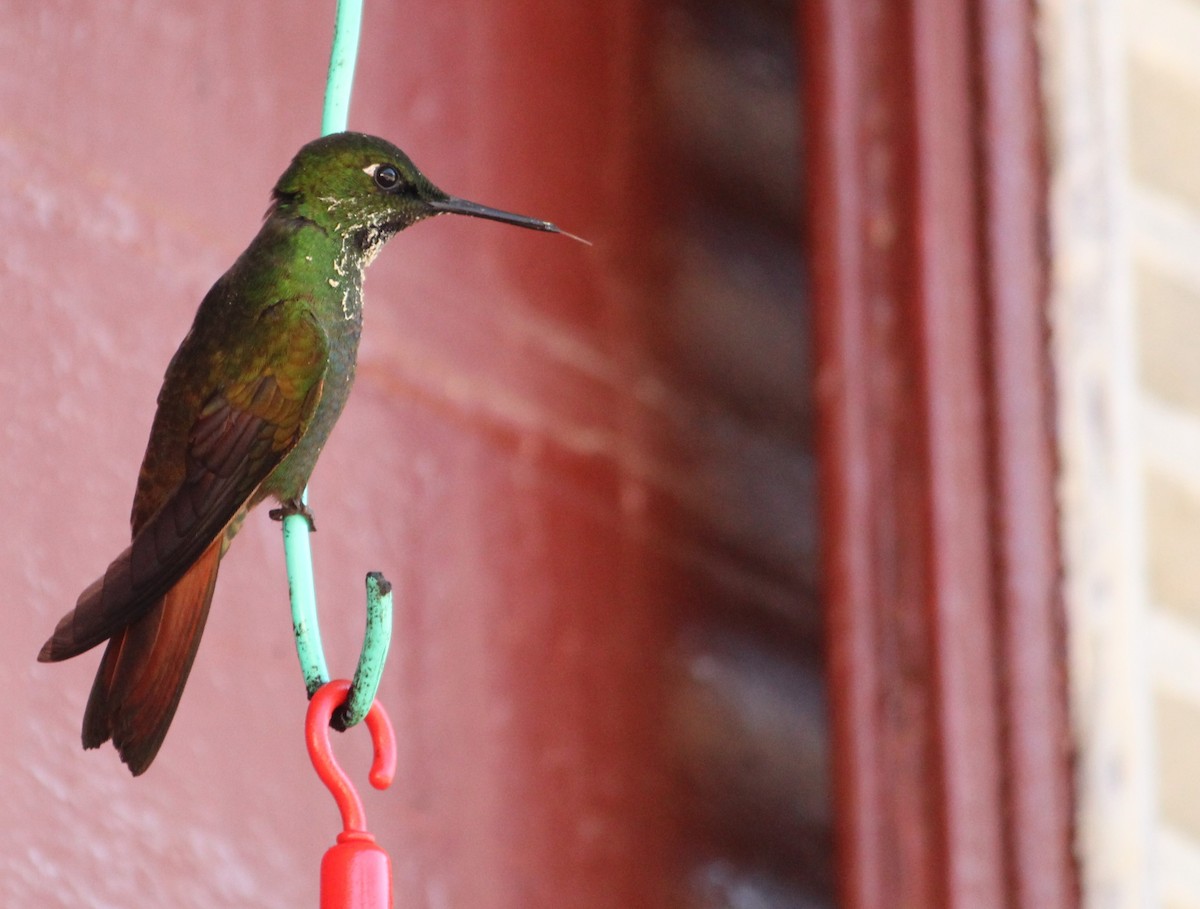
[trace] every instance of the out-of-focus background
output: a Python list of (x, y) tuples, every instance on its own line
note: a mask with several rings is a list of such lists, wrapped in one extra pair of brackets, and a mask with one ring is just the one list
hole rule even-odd
[[(1200, 4), (1175, 0), (1155, 0), (1145, 4), (1126, 3), (1112, 18), (1114, 58), (1106, 78), (1120, 91), (1111, 94), (1112, 161), (1110, 174), (1116, 200), (1111, 227), (1123, 270), (1116, 293), (1127, 314), (1131, 371), (1120, 379), (1132, 399), (1131, 452), (1135, 574), (1142, 610), (1130, 625), (1136, 662), (1135, 690), (1145, 694), (1129, 724), (1129, 765), (1144, 767), (1149, 804), (1145, 811), (1145, 866), (1150, 904), (1179, 909), (1200, 906), (1200, 791), (1194, 774), (1200, 742), (1200, 557), (1200, 383), (1195, 344), (1200, 335), (1200, 184), (1195, 166), (1200, 150)], [(1145, 751), (1138, 755), (1136, 743), (1145, 741)]]
[[(598, 4), (368, 1), (350, 127), (394, 140), (446, 191), (556, 222), (593, 246), (468, 219), (438, 219), (400, 235), (371, 267), (357, 388), (312, 480), (316, 573), (326, 646), (335, 675), (351, 673), (363, 625), (363, 574), (381, 569), (396, 585), (395, 641), (380, 695), (398, 728), (400, 773), (388, 793), (364, 791), (370, 747), (361, 731), (334, 740), (394, 866), (397, 908), (1045, 909), (1059, 906), (1200, 909), (1200, 360), (1200, 3), (1195, 0), (681, 0)], [(293, 651), (278, 525), (252, 515), (224, 563), (205, 640), (167, 743), (148, 774), (133, 781), (110, 748), (84, 754), (77, 737), (97, 655), (50, 667), (33, 662), (52, 625), (127, 541), (129, 504), (162, 373), (203, 294), (253, 236), (277, 175), (318, 128), (334, 3), (0, 2), (0, 457), (2, 632), (0, 903), (3, 907), (315, 906), (318, 862), (339, 821), (302, 748), (303, 687)]]
[[(350, 126), (394, 140), (448, 192), (555, 221), (594, 246), (475, 220), (437, 219), (397, 238), (367, 277), (366, 327), (356, 391), (312, 481), (315, 560), (326, 647), (334, 674), (349, 675), (362, 637), (364, 573), (381, 569), (396, 588), (395, 641), (380, 695), (400, 735), (400, 773), (388, 794), (365, 794), (369, 822), (394, 862), (398, 907), (723, 905), (743, 892), (819, 905), (831, 894), (829, 812), (815, 573), (814, 475), (805, 299), (800, 268), (797, 53), (789, 3), (417, 3), (368, 0)], [(0, 217), (5, 356), (0, 357), (5, 504), (2, 755), (7, 794), (0, 802), (0, 903), (7, 907), (315, 906), (319, 857), (339, 829), (334, 805), (309, 768), (302, 741), (304, 694), (292, 645), (278, 525), (255, 513), (228, 554), (193, 675), (163, 750), (146, 776), (133, 781), (110, 748), (83, 753), (78, 730), (97, 655), (50, 667), (32, 661), (56, 620), (128, 540), (128, 510), (161, 376), (202, 295), (255, 233), (275, 178), (318, 129), (334, 4), (198, 2), (92, 4), (0, 3)], [(366, 790), (367, 736), (353, 733), (334, 742), (344, 764)]]

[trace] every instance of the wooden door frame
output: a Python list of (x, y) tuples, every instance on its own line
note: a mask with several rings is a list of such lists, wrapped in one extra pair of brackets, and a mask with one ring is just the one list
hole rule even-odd
[(1032, 4), (990, 0), (807, 0), (799, 5), (816, 360), (832, 753), (840, 904), (844, 909), (1070, 907), (1080, 903), (1072, 847), (1072, 795), (1047, 328), (1046, 176)]

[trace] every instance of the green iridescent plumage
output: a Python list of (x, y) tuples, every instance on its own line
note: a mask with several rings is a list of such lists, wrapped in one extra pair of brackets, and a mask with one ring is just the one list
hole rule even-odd
[(167, 368), (132, 507), (132, 543), (80, 597), (38, 654), (43, 662), (70, 658), (108, 640), (84, 718), (83, 746), (95, 748), (110, 738), (134, 775), (144, 771), (156, 755), (172, 719), (201, 637), (221, 557), (249, 509), (270, 496), (283, 504), (282, 512), (304, 511), (299, 497), (351, 390), (362, 323), (362, 271), (391, 236), (418, 221), (442, 213), (459, 213), (558, 233), (554, 225), (452, 198), (432, 185), (400, 150), (381, 138), (341, 132), (305, 145), (279, 180), (263, 226), (248, 248), (203, 299), (191, 329)]

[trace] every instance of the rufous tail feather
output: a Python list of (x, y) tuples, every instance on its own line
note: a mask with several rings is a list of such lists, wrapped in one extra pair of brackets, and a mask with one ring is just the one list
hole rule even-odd
[(144, 772), (156, 756), (176, 711), (205, 626), (221, 558), (223, 538), (217, 538), (177, 583), (143, 616), (111, 638), (98, 671), (85, 712), (82, 737), (84, 748), (97, 748), (110, 737), (119, 754), (135, 776)]

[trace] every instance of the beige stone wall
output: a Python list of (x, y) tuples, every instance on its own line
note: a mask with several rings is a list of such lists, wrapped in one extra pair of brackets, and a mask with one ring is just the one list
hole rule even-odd
[(1200, 909), (1200, 0), (1043, 0), (1045, 81), (1051, 140), (1054, 353), (1059, 382), (1065, 589), (1071, 629), (1071, 669), (1080, 805), (1079, 845), (1086, 907)]
[(1155, 874), (1161, 905), (1175, 909), (1200, 909), (1200, 3), (1195, 0), (1127, 0), (1124, 10), (1130, 197), (1130, 234), (1137, 344), (1136, 354), (1150, 625), (1149, 650), (1155, 758)]
[(1148, 650), (1149, 605), (1146, 594), (1143, 508), (1129, 215), (1126, 86), (1120, 0), (1041, 0), (1041, 45), (1049, 147), (1052, 287), (1050, 306), (1060, 460), (1060, 506), (1078, 802), (1077, 846), (1086, 909), (1139, 909), (1155, 905), (1153, 748)]

